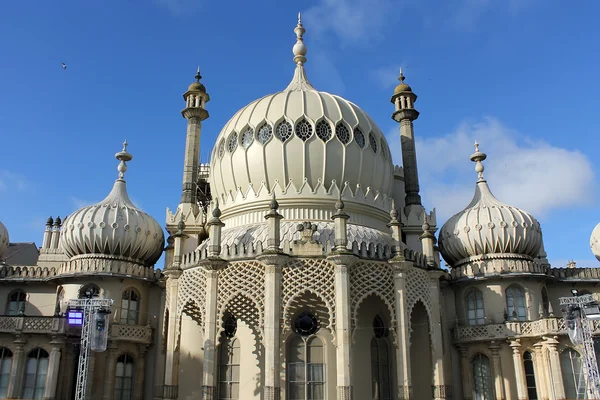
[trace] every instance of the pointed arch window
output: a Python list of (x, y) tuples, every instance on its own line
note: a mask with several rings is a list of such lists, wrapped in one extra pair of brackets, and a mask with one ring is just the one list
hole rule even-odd
[(484, 324), (485, 322), (484, 304), (483, 293), (478, 288), (472, 288), (467, 291), (466, 297), (467, 309), (467, 325), (477, 325)]
[(122, 354), (117, 360), (115, 376), (115, 393), (114, 400), (131, 400), (133, 391), (133, 381), (135, 361), (129, 354)]
[(96, 298), (100, 297), (100, 290), (98, 286), (92, 283), (91, 283), (84, 286), (79, 290), (78, 297), (80, 299), (85, 298), (91, 296), (92, 298)]
[(391, 379), (391, 364), (389, 358), (390, 353), (387, 338), (388, 331), (382, 319), (377, 315), (373, 322), (374, 335), (371, 341), (371, 359), (372, 393), (372, 398), (380, 400), (392, 400)]
[(525, 321), (527, 317), (525, 303), (525, 297), (523, 288), (517, 285), (510, 285), (506, 290), (507, 312), (509, 320)]
[(534, 367), (533, 356), (530, 351), (526, 351), (523, 355), (523, 359), (525, 375), (528, 395), (528, 400), (538, 400), (536, 384)]
[(226, 337), (222, 342), (219, 351), (219, 400), (239, 399), (240, 364), (240, 349), (239, 340), (234, 337)]
[(582, 398), (577, 396), (585, 395), (586, 387), (584, 373), (582, 366), (582, 362), (580, 354), (572, 348), (567, 348), (560, 354), (560, 358), (563, 382), (566, 397), (570, 399)]
[(124, 291), (122, 297), (120, 315), (120, 324), (136, 325), (138, 322), (139, 296), (137, 292), (133, 289), (129, 289)]
[(7, 315), (12, 316), (20, 315), (24, 313), (25, 309), (26, 299), (26, 294), (23, 290), (19, 289), (9, 294), (8, 300), (7, 311)]
[(543, 287), (541, 293), (542, 301), (543, 315), (544, 317), (548, 317), (550, 313), (549, 311), (550, 307), (550, 304), (546, 287)]
[(489, 358), (482, 354), (477, 354), (472, 360), (474, 400), (493, 400), (492, 377)]
[(49, 356), (45, 350), (41, 348), (36, 348), (29, 352), (27, 359), (23, 391), (23, 399), (42, 399), (45, 386), (48, 368)]
[(60, 315), (60, 314), (62, 310), (62, 305), (64, 301), (65, 291), (63, 287), (60, 287), (59, 291), (58, 291), (56, 300), (55, 309), (55, 315)]
[(12, 362), (13, 354), (9, 349), (4, 347), (0, 347), (0, 398), (5, 398), (7, 394), (7, 391), (10, 378), (10, 374), (12, 366)]

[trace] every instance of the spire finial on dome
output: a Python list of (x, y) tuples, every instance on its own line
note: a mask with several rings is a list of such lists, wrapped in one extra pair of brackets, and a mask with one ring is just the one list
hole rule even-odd
[(398, 80), (402, 83), (404, 83), (405, 77), (403, 74), (402, 67), (400, 67), (399, 70), (399, 75)]
[(128, 144), (126, 139), (123, 144), (123, 148), (122, 151), (115, 154), (115, 158), (120, 161), (119, 165), (118, 166), (119, 175), (118, 176), (118, 180), (124, 181), (124, 173), (126, 172), (127, 168), (126, 162), (131, 161), (133, 157), (132, 156), (131, 154), (127, 152), (127, 148)]
[(198, 65), (196, 76), (195, 74), (195, 76), (196, 82), (199, 83), (201, 78), (203, 77), (200, 74), (200, 69)]
[(470, 160), (474, 162), (476, 162), (475, 170), (478, 174), (478, 181), (476, 182), (485, 182), (485, 180), (483, 176), (484, 167), (482, 163), (487, 157), (487, 155), (479, 150), (479, 144), (476, 140), (474, 144), (475, 148), (475, 153), (474, 153), (470, 156)]
[(299, 11), (298, 16), (298, 20), (296, 28), (294, 30), (297, 36), (297, 41), (293, 47), (294, 61), (297, 65), (303, 65), (306, 61), (307, 48), (303, 41), (303, 35), (306, 31), (302, 24), (301, 18), (301, 14)]

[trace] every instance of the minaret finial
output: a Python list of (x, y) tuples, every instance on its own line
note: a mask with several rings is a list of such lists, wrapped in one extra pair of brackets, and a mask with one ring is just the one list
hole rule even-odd
[(474, 153), (470, 156), (470, 160), (474, 162), (476, 162), (475, 170), (478, 174), (478, 182), (483, 182), (485, 181), (483, 176), (484, 168), (482, 161), (484, 161), (487, 157), (488, 156), (484, 153), (480, 152), (479, 148), (479, 144), (476, 140), (474, 144), (475, 148), (475, 153)]
[(404, 83), (405, 77), (403, 74), (402, 67), (400, 67), (399, 70), (399, 75), (398, 80), (402, 83)]
[(195, 76), (196, 82), (200, 83), (199, 82), (202, 77), (200, 74), (200, 67), (198, 66), (196, 75)]
[(294, 61), (297, 65), (303, 65), (306, 61), (307, 49), (303, 41), (303, 35), (306, 31), (302, 24), (301, 18), (301, 14), (299, 11), (298, 16), (298, 22), (296, 27), (294, 30), (297, 36), (297, 41), (293, 47)]
[(132, 156), (131, 154), (127, 152), (127, 148), (128, 144), (126, 139), (123, 144), (123, 148), (122, 151), (115, 154), (115, 158), (120, 161), (118, 168), (119, 173), (118, 176), (118, 180), (124, 180), (124, 173), (126, 172), (127, 168), (126, 162), (130, 161), (132, 160)]

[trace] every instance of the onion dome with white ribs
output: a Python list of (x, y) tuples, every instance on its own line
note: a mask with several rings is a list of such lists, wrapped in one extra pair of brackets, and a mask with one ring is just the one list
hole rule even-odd
[(9, 245), (9, 236), (8, 231), (5, 225), (0, 221), (0, 260), (2, 260), (2, 256), (4, 252), (5, 252)]
[(590, 239), (590, 243), (591, 249), (596, 258), (600, 261), (600, 222), (594, 229), (591, 235)]
[(519, 259), (531, 261), (538, 256), (542, 243), (542, 234), (539, 222), (528, 213), (516, 207), (504, 204), (494, 197), (483, 175), (484, 168), (482, 161), (486, 159), (486, 154), (479, 151), (479, 144), (475, 143), (476, 152), (469, 157), (476, 165), (475, 169), (478, 175), (474, 197), (468, 206), (462, 211), (451, 217), (442, 227), (439, 236), (439, 247), (444, 259), (450, 266), (455, 267), (471, 262), (488, 259)]
[(148, 267), (153, 266), (160, 257), (164, 246), (164, 234), (162, 228), (155, 219), (135, 206), (128, 196), (124, 174), (127, 169), (126, 163), (132, 159), (132, 155), (126, 151), (127, 141), (123, 146), (123, 150), (114, 156), (120, 161), (118, 168), (119, 174), (111, 191), (106, 198), (97, 204), (81, 208), (70, 215), (64, 221), (60, 238), (63, 250), (71, 259), (94, 258), (107, 258), (125, 261)]
[(316, 90), (308, 80), (305, 69), (307, 49), (303, 36), (305, 31), (299, 15), (298, 23), (294, 30), (296, 34), (296, 43), (293, 47), (295, 70), (291, 83), (284, 90), (255, 100), (240, 110), (227, 122), (216, 140), (211, 159), (211, 190), (214, 196), (219, 198), (224, 220), (230, 217), (237, 205), (246, 209), (249, 203), (260, 200), (267, 207), (270, 196), (262, 194), (276, 190), (278, 199), (287, 208), (286, 199), (305, 197), (314, 199), (325, 198), (335, 201), (339, 194), (333, 187), (343, 191), (345, 202), (352, 202), (354, 198), (371, 196), (375, 200), (369, 201), (373, 206), (388, 212), (390, 203), (380, 200), (392, 194), (393, 166), (388, 144), (383, 133), (369, 116), (355, 104), (339, 96)]

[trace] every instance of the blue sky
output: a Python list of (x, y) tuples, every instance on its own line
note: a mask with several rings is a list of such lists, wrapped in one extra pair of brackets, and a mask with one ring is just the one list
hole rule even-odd
[(293, 74), (292, 49), (297, 12), (302, 10), (308, 49), (307, 75), (317, 89), (339, 94), (362, 106), (386, 132), (397, 163), (401, 163), (397, 125), (390, 117), (393, 108), (390, 99), (400, 65), (418, 98), (416, 107), (422, 114), (415, 124), (423, 198), (428, 208), (437, 207), (440, 223), (467, 204), (473, 193), (476, 176), (469, 158), (475, 138), (487, 154), (486, 177), (498, 199), (525, 209), (541, 220), (548, 257), (558, 267), (573, 259), (586, 266), (597, 266), (589, 247), (589, 235), (600, 219), (597, 178), (600, 164), (595, 156), (599, 148), (597, 112), (599, 48), (598, 2), (580, 2), (576, 8), (554, 0), (364, 0), (256, 1), (161, 0), (37, 1), (1, 3), (0, 8), (0, 134), (3, 160), (0, 170), (0, 220), (8, 227), (12, 241), (40, 241), (47, 216), (65, 216), (80, 206), (103, 200), (117, 175), (115, 155), (126, 137), (134, 158), (126, 175), (130, 195), (136, 204), (164, 224), (166, 206), (175, 209), (180, 196), (186, 121), (180, 116), (184, 93), (199, 65), (211, 99), (207, 107), (211, 116), (203, 125), (201, 155), (206, 159), (223, 124), (239, 109), (257, 97), (284, 89)]

